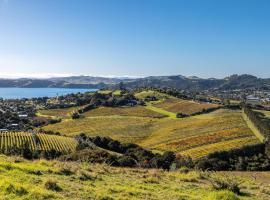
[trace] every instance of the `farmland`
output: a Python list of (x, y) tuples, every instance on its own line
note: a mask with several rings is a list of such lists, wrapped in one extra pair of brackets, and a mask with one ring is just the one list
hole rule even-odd
[(162, 118), (166, 116), (150, 110), (149, 110), (142, 106), (137, 106), (135, 107), (114, 107), (116, 108), (108, 107), (100, 107), (96, 109), (91, 110), (83, 114), (87, 117), (106, 116), (112, 115), (125, 116), (146, 117), (157, 118)]
[(71, 114), (75, 111), (81, 108), (82, 107), (70, 107), (72, 108), (56, 109), (47, 109), (39, 110), (37, 114), (37, 116), (52, 118), (57, 118), (66, 119), (71, 118)]
[[(211, 113), (177, 120), (165, 119), (156, 124), (154, 130), (150, 136), (140, 143), (143, 146), (162, 151), (170, 150), (169, 149), (179, 153), (185, 152), (190, 149), (194, 149), (194, 153), (184, 153), (194, 158), (201, 157), (207, 155), (207, 153), (213, 152), (219, 150), (225, 150), (222, 145), (224, 143), (242, 138), (244, 142), (240, 144), (245, 144), (257, 143), (258, 141), (252, 132), (247, 126), (244, 120), (242, 119), (240, 111), (233, 111), (223, 109), (225, 110), (219, 110)], [(204, 148), (203, 147), (211, 144), (216, 144), (216, 148), (213, 148), (209, 151), (204, 152), (199, 149), (195, 150), (198, 147)], [(229, 147), (225, 146), (231, 149), (241, 146), (236, 142)], [(196, 150), (199, 155), (195, 155)]]
[(108, 136), (121, 141), (126, 142), (138, 142), (142, 140), (150, 134), (153, 123), (157, 120), (154, 118), (148, 118), (128, 116), (116, 116), (104, 116), (81, 118), (82, 119), (64, 121), (60, 123), (44, 127), (45, 130), (57, 131), (66, 136), (75, 136), (81, 133), (86, 133), (87, 135), (94, 136), (100, 135), (101, 136)]
[[(114, 199), (118, 200), (139, 199), (159, 200), (164, 199), (213, 200), (220, 198), (247, 200), (257, 199), (258, 200), (266, 200), (270, 198), (269, 193), (269, 173), (244, 173), (246, 172), (232, 173), (228, 172), (224, 173), (205, 173), (197, 171), (191, 171), (187, 173), (175, 172), (168, 172), (160, 170), (116, 168), (105, 165), (95, 164), (80, 164), (80, 163), (39, 160), (35, 161), (29, 161), (16, 157), (12, 157), (0, 156), (1, 181), (0, 182), (0, 196), (4, 199), (74, 199), (82, 200), (83, 199)], [(212, 189), (210, 181), (208, 180), (210, 176), (224, 177), (225, 176), (240, 180), (242, 182), (241, 189), (246, 195), (238, 196), (226, 190), (220, 191)], [(63, 174), (65, 170), (70, 170), (70, 175)], [(53, 185), (56, 187), (49, 187)]]
[(43, 134), (42, 133), (34, 134), (26, 132), (1, 132), (0, 135), (0, 146), (1, 150), (5, 150), (14, 146), (21, 147), (25, 144), (29, 144), (30, 148), (33, 150), (49, 150), (64, 151), (75, 150), (76, 146), (76, 142), (75, 139), (60, 136)]
[(147, 97), (152, 96), (156, 97), (158, 99), (162, 99), (175, 98), (171, 96), (163, 93), (152, 90), (146, 90), (139, 92), (135, 93), (135, 97), (139, 99), (143, 99)]
[[(241, 111), (236, 111), (225, 109), (221, 109), (210, 113), (181, 119), (161, 118), (162, 119), (147, 117), (124, 116), (116, 115), (114, 113), (120, 111), (111, 112), (111, 116), (107, 111), (105, 116), (91, 116), (88, 112), (87, 117), (75, 120), (67, 120), (57, 124), (49, 125), (43, 128), (46, 130), (59, 131), (62, 135), (73, 136), (83, 132), (91, 136), (108, 136), (123, 142), (131, 142), (136, 143), (150, 149), (158, 151), (164, 151), (171, 150), (178, 153), (188, 155), (194, 158), (198, 158), (218, 150), (224, 150), (236, 148), (246, 144), (253, 144), (259, 142), (259, 141), (248, 127), (245, 121), (243, 120)], [(200, 150), (206, 146), (206, 151)]]
[(156, 104), (155, 105), (156, 107), (161, 108), (167, 111), (175, 113), (182, 113), (187, 115), (191, 115), (202, 111), (205, 110), (213, 108), (218, 108), (219, 106), (220, 105), (205, 103), (200, 103), (192, 101), (187, 100), (183, 100), (174, 98), (170, 98)]

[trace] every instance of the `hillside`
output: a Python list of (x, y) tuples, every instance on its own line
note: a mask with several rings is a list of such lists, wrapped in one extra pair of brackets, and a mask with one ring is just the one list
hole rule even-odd
[[(230, 199), (235, 200), (266, 200), (270, 198), (269, 191), (269, 173), (232, 173), (228, 172), (224, 173), (205, 173), (197, 171), (183, 172), (179, 171), (173, 172), (168, 172), (160, 170), (135, 169), (111, 167), (107, 165), (93, 164), (82, 164), (70, 162), (48, 161), (44, 160), (30, 161), (15, 157), (0, 156), (1, 181), (0, 182), (0, 195), (6, 199), (79, 199), (77, 200), (90, 199), (102, 200), (109, 199), (121, 200), (138, 199), (160, 200), (167, 199), (210, 200)], [(226, 179), (242, 182), (241, 187), (241, 191), (245, 194), (238, 196), (228, 191), (219, 191), (212, 188), (211, 181), (220, 179), (225, 177), (229, 177)]]
[(167, 87), (174, 88), (181, 90), (190, 90), (194, 91), (211, 90), (223, 90), (246, 89), (270, 89), (270, 79), (264, 79), (258, 78), (254, 76), (245, 74), (243, 75), (234, 75), (221, 79), (209, 78), (211, 79), (205, 79), (192, 76), (191, 77), (187, 77), (179, 75), (167, 76), (153, 76), (141, 78), (129, 78), (125, 77), (119, 78), (94, 77), (90, 76), (79, 76), (65, 77), (42, 79), (32, 79), (28, 78), (14, 79), (0, 79), (0, 87), (24, 87), (28, 88), (49, 87), (78, 88), (96, 88), (98, 89), (110, 87), (111, 88), (119, 88), (120, 81), (125, 84), (123, 85), (127, 88), (150, 87), (163, 88)]
[(151, 110), (151, 113), (146, 112), (147, 106), (146, 107), (124, 108), (99, 108), (85, 113), (83, 118), (75, 120), (65, 120), (60, 123), (47, 126), (43, 129), (59, 132), (63, 135), (70, 136), (75, 136), (83, 132), (90, 136), (108, 136), (123, 142), (132, 142), (153, 150), (162, 151), (172, 150), (178, 153), (190, 156), (194, 158), (198, 158), (206, 155), (212, 152), (222, 150), (227, 150), (240, 147), (244, 145), (258, 143), (259, 141), (248, 127), (245, 121), (243, 120), (241, 111), (237, 111), (222, 109), (206, 114), (180, 119), (168, 117), (162, 118), (157, 118), (160, 114)]
[(211, 109), (219, 108), (220, 106), (216, 104), (202, 103), (191, 101), (178, 99), (174, 98), (169, 98), (171, 99), (167, 99), (164, 101), (154, 104), (156, 107), (161, 108), (167, 111), (172, 112), (176, 114), (178, 113), (182, 113), (186, 115), (190, 115), (198, 113)]
[(42, 133), (34, 134), (26, 132), (1, 132), (0, 135), (0, 147), (1, 151), (4, 151), (12, 147), (16, 146), (19, 148), (23, 146), (25, 145), (23, 144), (29, 144), (30, 149), (35, 150), (54, 150), (62, 152), (66, 152), (75, 150), (77, 142), (72, 138), (65, 137), (53, 135), (43, 134)]

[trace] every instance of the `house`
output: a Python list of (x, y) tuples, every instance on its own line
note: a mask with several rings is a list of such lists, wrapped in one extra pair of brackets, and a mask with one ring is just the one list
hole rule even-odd
[(20, 117), (18, 118), (24, 119), (28, 117), (28, 115), (26, 114), (21, 114), (17, 116)]
[(250, 95), (246, 97), (246, 104), (252, 105), (253, 106), (257, 106), (261, 105), (262, 102), (261, 102), (260, 98), (256, 97), (252, 95)]

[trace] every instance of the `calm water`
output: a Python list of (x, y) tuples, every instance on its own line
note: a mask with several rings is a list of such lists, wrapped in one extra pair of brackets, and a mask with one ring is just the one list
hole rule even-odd
[(16, 99), (27, 98), (46, 97), (52, 97), (74, 93), (82, 92), (81, 93), (87, 92), (91, 92), (98, 91), (95, 89), (78, 89), (60, 88), (0, 88), (0, 98), (7, 99)]

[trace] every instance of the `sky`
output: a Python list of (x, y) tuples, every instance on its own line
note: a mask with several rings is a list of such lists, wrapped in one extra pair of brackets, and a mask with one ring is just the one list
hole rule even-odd
[(0, 0), (0, 77), (7, 77), (36, 77), (82, 75), (107, 76), (133, 76), (137, 77), (153, 75), (192, 75), (207, 78), (213, 77), (220, 78), (233, 74), (252, 74), (263, 78), (270, 77), (270, 0), (264, 0), (113, 0)]

